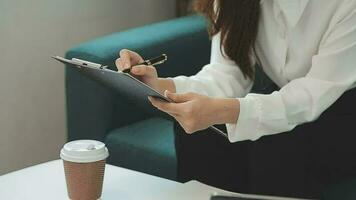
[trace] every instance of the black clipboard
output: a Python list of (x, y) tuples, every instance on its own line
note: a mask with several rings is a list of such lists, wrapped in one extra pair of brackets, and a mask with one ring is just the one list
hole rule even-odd
[(97, 81), (127, 96), (131, 96), (135, 99), (140, 101), (144, 100), (146, 101), (148, 96), (150, 96), (161, 99), (161, 100), (171, 102), (170, 100), (148, 85), (142, 82), (128, 73), (124, 73), (120, 71), (116, 71), (108, 69), (107, 67), (100, 64), (95, 63), (74, 58), (74, 59), (70, 60), (59, 56), (51, 57), (65, 64), (69, 64), (69, 65), (74, 67), (81, 73), (96, 81)]
[[(58, 56), (51, 56), (56, 60), (65, 64), (68, 64), (73, 67), (78, 71), (91, 79), (111, 88), (126, 97), (135, 102), (139, 105), (142, 105), (142, 102), (145, 102), (146, 108), (151, 105), (148, 102), (148, 97), (151, 96), (167, 102), (173, 102), (173, 101), (164, 96), (157, 91), (153, 88), (139, 80), (130, 74), (119, 71), (110, 70), (106, 66), (96, 63), (75, 58), (72, 58), (71, 60)], [(227, 134), (213, 126), (208, 127), (215, 132), (227, 138), (228, 138)]]

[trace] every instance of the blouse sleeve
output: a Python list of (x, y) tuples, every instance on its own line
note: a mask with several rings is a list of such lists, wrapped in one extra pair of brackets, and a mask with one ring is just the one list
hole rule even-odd
[(249, 94), (243, 98), (239, 98), (240, 102), (240, 115), (238, 121), (234, 124), (227, 124), (229, 139), (231, 142), (235, 142), (245, 140), (256, 140), (262, 136), (280, 133), (288, 131), (303, 123), (310, 122), (316, 119), (346, 91), (354, 87), (356, 80), (356, 12), (355, 5), (348, 5), (341, 16), (335, 17), (338, 19), (325, 35), (321, 42), (318, 54), (312, 57), (312, 65), (310, 70), (305, 77), (293, 80), (277, 91), (269, 95), (253, 94)]
[(242, 97), (246, 95), (250, 90), (252, 86), (252, 81), (247, 78), (245, 79), (242, 73), (237, 65), (231, 60), (223, 56), (220, 50), (220, 34), (216, 34), (212, 39), (211, 58), (210, 64), (204, 66), (200, 72), (193, 76), (188, 77), (184, 76), (179, 76), (174, 78), (170, 78), (174, 81), (177, 93), (193, 92), (202, 94), (214, 97), (228, 97), (233, 98)]

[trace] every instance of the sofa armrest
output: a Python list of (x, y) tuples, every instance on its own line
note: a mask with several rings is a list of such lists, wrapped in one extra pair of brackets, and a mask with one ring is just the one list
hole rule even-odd
[[(187, 75), (191, 75), (199, 71), (203, 65), (209, 62), (210, 54), (210, 44), (206, 30), (206, 24), (204, 19), (199, 16), (191, 16), (182, 18), (175, 19), (108, 35), (82, 44), (69, 50), (66, 54), (66, 58), (71, 58), (75, 57), (107, 65), (112, 69), (116, 69), (114, 63), (119, 51), (124, 48), (130, 49), (138, 52), (145, 58), (152, 57), (165, 52), (168, 56), (168, 61), (157, 68), (158, 72), (161, 77), (174, 76), (183, 74)], [(87, 138), (103, 140), (107, 132), (112, 129), (117, 128), (152, 116), (143, 112), (126, 99), (108, 89), (85, 77), (67, 66), (66, 72), (67, 115), (68, 133), (68, 140)]]

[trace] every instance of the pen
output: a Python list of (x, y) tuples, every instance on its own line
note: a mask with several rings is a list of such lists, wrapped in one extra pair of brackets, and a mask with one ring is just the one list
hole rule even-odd
[[(162, 55), (146, 60), (143, 62), (136, 65), (133, 66), (142, 65), (158, 65), (164, 63), (167, 59), (168, 58), (166, 54), (162, 54)], [(131, 69), (132, 65), (131, 67), (123, 70), (122, 72), (127, 73), (129, 73)]]

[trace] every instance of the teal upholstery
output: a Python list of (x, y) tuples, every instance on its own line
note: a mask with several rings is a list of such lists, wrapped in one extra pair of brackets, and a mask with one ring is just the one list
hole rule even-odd
[[(68, 140), (85, 139), (96, 139), (107, 143), (110, 153), (108, 163), (175, 180), (176, 174), (176, 159), (174, 151), (172, 122), (166, 121), (160, 113), (140, 109), (131, 102), (112, 91), (83, 76), (72, 68), (66, 67), (66, 91), (67, 113)], [(66, 54), (66, 58), (79, 58), (108, 65), (110, 69), (115, 69), (114, 62), (118, 55), (119, 50), (125, 48), (137, 51), (146, 58), (164, 53), (168, 54), (168, 62), (156, 68), (160, 77), (174, 76), (182, 74), (191, 75), (199, 71), (201, 67), (209, 62), (210, 56), (210, 43), (206, 29), (206, 24), (204, 18), (196, 15), (171, 20), (116, 33), (86, 42), (70, 49)]]
[(110, 150), (110, 153), (117, 156), (111, 156), (108, 161), (112, 164), (121, 166), (127, 168), (133, 169), (154, 175), (161, 176), (175, 180), (176, 178), (176, 160), (174, 144), (173, 132), (172, 128), (173, 124), (171, 121), (159, 118), (151, 118), (137, 123), (131, 126), (127, 126), (110, 131), (105, 141), (106, 144)]

